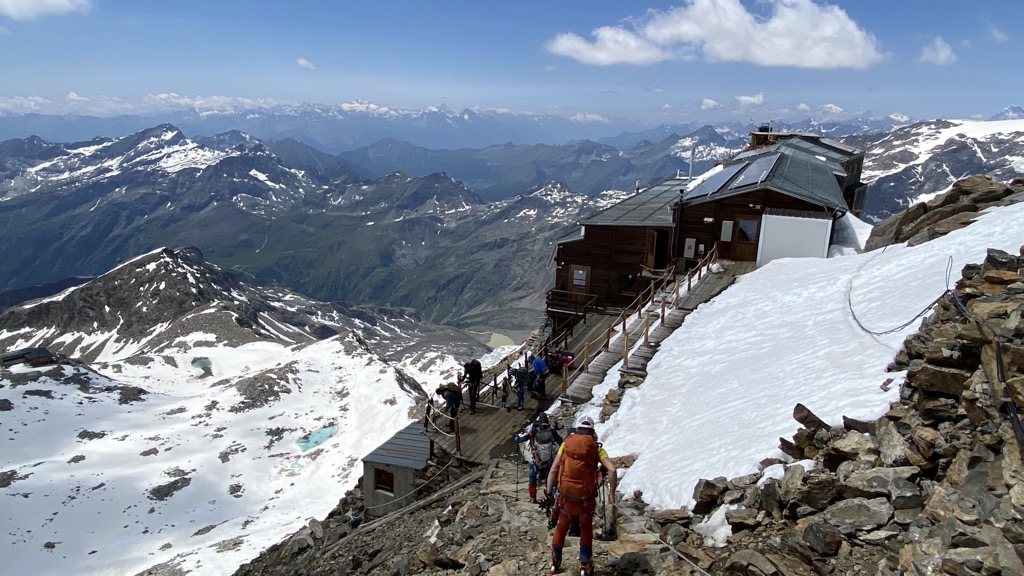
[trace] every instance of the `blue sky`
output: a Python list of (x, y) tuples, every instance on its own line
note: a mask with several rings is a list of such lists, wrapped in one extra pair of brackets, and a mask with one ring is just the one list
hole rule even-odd
[(553, 113), (593, 121), (628, 118), (648, 122), (703, 120), (754, 120), (821, 115), (822, 106), (838, 106), (848, 114), (870, 111), (877, 116), (898, 112), (918, 118), (987, 118), (1006, 106), (1024, 104), (1024, 77), (1020, 73), (1024, 1), (990, 0), (969, 3), (958, 0), (685, 0), (639, 4), (569, 0), (557, 2), (403, 1), (349, 2), (314, 0), (295, 2), (71, 0), (0, 0), (0, 112), (68, 112), (108, 115), (195, 106), (201, 109), (237, 108), (255, 104), (370, 102), (393, 108), (418, 108), (443, 104), (453, 109), (474, 108)]

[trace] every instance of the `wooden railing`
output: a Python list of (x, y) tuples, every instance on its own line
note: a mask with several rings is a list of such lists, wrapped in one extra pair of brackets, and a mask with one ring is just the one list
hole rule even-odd
[[(696, 267), (688, 270), (685, 279), (675, 277), (674, 267), (667, 269), (665, 274), (642, 291), (631, 304), (622, 309), (618, 318), (613, 325), (609, 326), (602, 337), (583, 344), (582, 354), (576, 354), (573, 360), (574, 370), (570, 372), (568, 365), (562, 366), (562, 389), (563, 395), (567, 390), (569, 381), (583, 372), (587, 372), (592, 361), (597, 355), (610, 350), (614, 326), (620, 326), (617, 332), (623, 334), (622, 349), (623, 367), (628, 369), (629, 351), (642, 334), (645, 343), (649, 341), (649, 334), (652, 327), (652, 312), (651, 307), (659, 291), (671, 298), (662, 297), (656, 308), (658, 312), (656, 319), (663, 324), (666, 320), (668, 306), (678, 309), (684, 295), (692, 291), (693, 285), (700, 282), (718, 260), (718, 248), (717, 243), (698, 263)], [(571, 327), (548, 341), (543, 352), (547, 354), (549, 345), (558, 345), (563, 350), (567, 350), (572, 331)], [(637, 322), (631, 331), (628, 324), (635, 313)], [(673, 286), (670, 292), (666, 289), (671, 282)]]
[(598, 295), (557, 289), (552, 289), (547, 293), (546, 306), (549, 311), (553, 310), (563, 312), (571, 313), (574, 315), (585, 315), (592, 309), (598, 298)]

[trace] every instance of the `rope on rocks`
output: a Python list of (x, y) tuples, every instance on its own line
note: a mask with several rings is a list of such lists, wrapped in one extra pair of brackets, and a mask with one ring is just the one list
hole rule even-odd
[(658, 541), (666, 546), (680, 558), (684, 560), (688, 563), (697, 571), (701, 574), (705, 576), (710, 576), (710, 574), (702, 569), (696, 564), (683, 554), (677, 550), (671, 545), (661, 538), (659, 536)]
[(1018, 443), (1018, 447), (1022, 459), (1024, 459), (1024, 427), (1006, 382), (1001, 343), (1002, 338), (996, 330), (987, 322), (969, 310), (955, 291), (949, 289), (949, 277), (952, 261), (950, 256), (950, 263), (947, 269), (947, 291), (950, 295), (955, 306), (965, 318), (974, 322), (983, 335), (986, 331), (990, 334), (990, 340), (994, 346), (997, 378), (1001, 387), (1000, 394), (1003, 405), (1007, 410)]

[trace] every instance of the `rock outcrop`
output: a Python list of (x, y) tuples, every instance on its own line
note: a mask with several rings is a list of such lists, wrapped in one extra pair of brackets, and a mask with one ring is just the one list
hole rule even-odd
[(950, 191), (927, 202), (917, 203), (905, 211), (892, 215), (874, 226), (864, 248), (868, 251), (896, 243), (907, 242), (911, 247), (968, 225), (986, 208), (1024, 200), (1024, 178), (1016, 178), (1009, 184), (1000, 183), (985, 175), (974, 175), (955, 182)]

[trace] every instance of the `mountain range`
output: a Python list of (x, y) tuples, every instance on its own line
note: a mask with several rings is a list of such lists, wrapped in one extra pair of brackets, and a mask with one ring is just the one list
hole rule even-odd
[[(433, 149), (483, 148), (509, 142), (520, 144), (566, 144), (578, 140), (590, 140), (620, 148), (628, 148), (646, 140), (656, 143), (671, 135), (691, 133), (707, 123), (690, 121), (650, 126), (634, 121), (599, 118), (571, 118), (550, 114), (505, 110), (451, 109), (444, 105), (431, 106), (420, 109), (401, 109), (368, 102), (357, 101), (331, 105), (309, 103), (231, 110), (182, 109), (150, 114), (109, 117), (43, 114), (0, 114), (0, 140), (38, 136), (52, 141), (71, 142), (101, 137), (121, 137), (163, 123), (173, 124), (191, 137), (210, 136), (236, 129), (264, 140), (294, 139), (333, 154), (352, 150), (384, 140), (398, 140)], [(914, 122), (911, 117), (899, 114), (876, 117), (870, 111), (856, 116), (834, 107), (823, 107), (803, 120), (776, 121), (775, 128), (838, 135), (880, 132)], [(752, 122), (719, 121), (710, 123), (720, 132), (744, 134), (756, 126)]]
[[(22, 296), (40, 296), (101, 273), (126, 260), (160, 247), (196, 246), (211, 261), (255, 284), (279, 284), (318, 300), (408, 309), (430, 321), (487, 333), (505, 330), (520, 338), (537, 327), (552, 274), (547, 269), (553, 242), (574, 230), (577, 222), (653, 181), (685, 171), (697, 174), (745, 146), (745, 138), (710, 126), (621, 149), (587, 140), (559, 146), (506, 144), (479, 149), (431, 150), (393, 139), (335, 156), (296, 140), (264, 141), (238, 130), (190, 139), (174, 125), (162, 124), (127, 136), (59, 144), (36, 137), (0, 141), (0, 288), (15, 292), (0, 296), (0, 302), (15, 303)], [(866, 152), (862, 179), (870, 184), (862, 218), (875, 222), (941, 190), (963, 175), (986, 172), (1005, 182), (1024, 172), (1024, 120), (972, 122), (950, 121), (920, 122), (879, 133), (835, 137)]]

